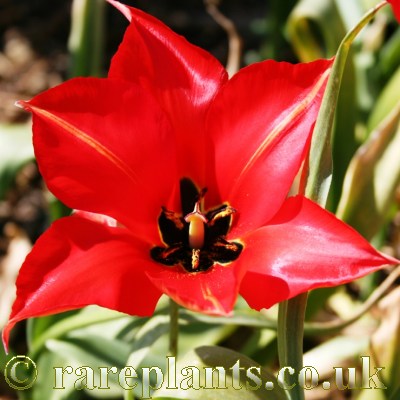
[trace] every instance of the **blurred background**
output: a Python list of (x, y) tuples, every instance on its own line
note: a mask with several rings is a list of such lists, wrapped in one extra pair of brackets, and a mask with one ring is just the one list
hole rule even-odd
[[(31, 141), (30, 115), (14, 105), (17, 99), (27, 99), (74, 76), (106, 76), (111, 57), (116, 52), (128, 23), (120, 13), (102, 0), (0, 0), (0, 329), (6, 322), (15, 293), (14, 282), (20, 266), (34, 242), (53, 220), (70, 212), (47, 191), (36, 166)], [(334, 174), (328, 208), (354, 227), (376, 246), (400, 258), (400, 132), (398, 127), (400, 111), (400, 31), (389, 7), (385, 7), (355, 41), (347, 64), (338, 105), (333, 144)], [(155, 16), (193, 43), (211, 52), (225, 65), (233, 51), (233, 69), (266, 59), (295, 62), (333, 56), (346, 33), (376, 1), (368, 0), (225, 0), (221, 2), (197, 0), (127, 0), (126, 4), (138, 7)], [(376, 355), (376, 362), (387, 366), (385, 374), (390, 390), (382, 395), (365, 391), (309, 391), (309, 399), (396, 399), (400, 377), (400, 305), (398, 278), (388, 287), (390, 295), (361, 314), (350, 330), (310, 330), (306, 337), (307, 360), (324, 368), (324, 360), (330, 359), (329, 365), (352, 365), (360, 353)], [(111, 316), (109, 326), (94, 323), (90, 335), (66, 330), (52, 342), (33, 352), (42, 365), (58, 360), (64, 366), (68, 351), (76, 362), (94, 358), (101, 361), (107, 358), (98, 348), (94, 349), (81, 338), (86, 336), (108, 348), (122, 348), (119, 361), (125, 366), (132, 349), (130, 345), (147, 321), (124, 317), (117, 328)], [(200, 343), (224, 345), (250, 357), (272, 369), (276, 368), (276, 335), (274, 330), (256, 328), (257, 322), (222, 324), (206, 319), (195, 323), (181, 335), (190, 337), (188, 348)], [(382, 272), (341, 288), (317, 291), (309, 296), (308, 319), (315, 321), (346, 320), (363, 307), (371, 294), (378, 290), (390, 271)], [(82, 310), (17, 325), (10, 346), (16, 354), (32, 354), (32, 345), (53, 326), (79, 316)], [(0, 400), (22, 397), (38, 399), (82, 399), (100, 396), (86, 391), (55, 394), (41, 381), (36, 389), (23, 394), (12, 391), (0, 376)], [(230, 36), (214, 17), (218, 11), (234, 25), (234, 37)], [(150, 348), (147, 356), (153, 363), (166, 336), (166, 331), (154, 340), (159, 344)], [(119, 399), (127, 395), (116, 390), (100, 395)], [(271, 310), (263, 316), (274, 321), (276, 310)], [(0, 350), (0, 371), (7, 359)], [(250, 321), (258, 321), (259, 316), (246, 314)], [(238, 315), (247, 307), (239, 302)], [(114, 332), (105, 338), (100, 331)], [(236, 41), (242, 45), (229, 50)]]

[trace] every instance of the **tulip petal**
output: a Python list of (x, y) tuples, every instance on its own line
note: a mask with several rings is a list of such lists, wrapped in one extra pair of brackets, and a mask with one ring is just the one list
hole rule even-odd
[(210, 54), (191, 44), (184, 38), (174, 32), (157, 19), (135, 8), (124, 6), (115, 1), (111, 2), (127, 16), (127, 8), (131, 13), (131, 23), (127, 29), (123, 41), (110, 66), (109, 77), (123, 79), (135, 82), (153, 93), (170, 118), (175, 132), (178, 149), (178, 160), (181, 176), (191, 178), (201, 187), (205, 186), (204, 177), (204, 154), (205, 150), (204, 131), (204, 125), (205, 113), (211, 101), (219, 89), (227, 80), (227, 73), (221, 64)]
[(119, 2), (120, 1), (112, 0), (105, 0), (112, 5), (122, 13), (128, 20), (129, 21), (131, 21), (132, 17), (132, 13), (131, 9), (132, 7), (126, 5)]
[(393, 9), (394, 14), (398, 22), (400, 23), (400, 0), (387, 0), (391, 5)]
[(319, 287), (327, 287), (340, 285), (361, 277), (377, 270), (388, 264), (395, 264), (399, 261), (376, 251), (366, 240), (353, 229), (339, 220), (332, 214), (305, 198), (299, 196), (288, 199), (269, 225), (261, 228), (244, 237), (245, 247), (238, 261), (247, 265), (247, 271), (242, 281), (240, 292), (252, 308), (256, 309), (267, 308), (278, 302), (295, 296), (300, 293)]
[(157, 219), (162, 206), (168, 206), (169, 199), (178, 181), (174, 159), (175, 151), (170, 131), (170, 126), (164, 114), (152, 97), (146, 94), (143, 89), (133, 84), (109, 79), (77, 78), (37, 96), (29, 102), (21, 102), (22, 106), (33, 113), (33, 141), (40, 170), (50, 190), (69, 207), (111, 216), (130, 228), (133, 233), (139, 234), (154, 243), (158, 242)]
[[(209, 153), (213, 158), (207, 163), (210, 167), (209, 180), (213, 180), (212, 174), (215, 169), (216, 184), (209, 184), (210, 187), (219, 187), (219, 199), (212, 199), (217, 205), (222, 201), (228, 201), (238, 212), (239, 219), (232, 231), (232, 237), (237, 237), (251, 230), (262, 226), (279, 210), (306, 155), (312, 131), (318, 112), (333, 60), (320, 60), (312, 63), (292, 65), (284, 62), (276, 62), (271, 60), (249, 66), (238, 72), (221, 91), (210, 108), (207, 130), (213, 144), (214, 153)], [(211, 201), (211, 190), (206, 199)]]
[(216, 264), (208, 272), (188, 273), (179, 267), (175, 267), (165, 268), (160, 271), (156, 270), (148, 271), (148, 275), (153, 284), (179, 304), (191, 310), (213, 315), (227, 315), (231, 313), (238, 295), (240, 278), (240, 273), (233, 263), (225, 266)]
[(17, 322), (27, 318), (41, 316), (74, 309), (93, 304), (133, 315), (147, 316), (152, 314), (161, 293), (150, 281), (145, 274), (145, 269), (159, 268), (150, 261), (148, 254), (148, 244), (138, 241), (123, 228), (114, 228), (75, 216), (59, 219), (39, 239), (23, 265), (17, 280), (17, 295), (8, 324), (3, 333), (3, 342), (7, 345), (10, 331)]

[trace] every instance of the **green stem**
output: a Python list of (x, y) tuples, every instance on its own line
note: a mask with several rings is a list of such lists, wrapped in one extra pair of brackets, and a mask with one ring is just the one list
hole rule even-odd
[[(334, 320), (326, 322), (304, 322), (304, 336), (329, 335), (335, 334), (354, 323), (362, 317), (378, 303), (389, 290), (400, 276), (400, 268), (394, 268), (388, 277), (381, 283), (364, 303), (355, 311), (353, 315), (346, 319), (338, 318)], [(189, 324), (197, 322), (202, 322), (208, 324), (214, 324), (238, 326), (239, 325), (259, 329), (263, 329), (278, 330), (278, 321), (264, 316), (258, 316), (257, 318), (247, 317), (244, 314), (239, 316), (237, 311), (233, 318), (217, 317), (194, 313), (184, 309), (181, 312), (181, 317), (185, 322)]]
[[(292, 367), (295, 371), (293, 377), (297, 376), (303, 365), (303, 342), (304, 326), (305, 312), (307, 301), (307, 293), (303, 293), (289, 300), (283, 302), (279, 304), (278, 323), (278, 345), (279, 363), (281, 368), (286, 367)], [(292, 383), (286, 382), (290, 385), (295, 384), (288, 393), (290, 400), (304, 400), (304, 390), (294, 379)]]
[(171, 299), (170, 300), (169, 306), (170, 314), (170, 325), (169, 348), (169, 355), (176, 357), (178, 352), (178, 347), (179, 325), (179, 305), (176, 303)]
[[(367, 13), (361, 20), (345, 37), (341, 43), (336, 55), (316, 123), (312, 140), (308, 163), (308, 175), (304, 191), (306, 196), (325, 208), (331, 182), (332, 170), (331, 137), (341, 81), (350, 47), (354, 39), (365, 25), (373, 18), (377, 11), (388, 3), (384, 0)], [(304, 319), (307, 300), (307, 293), (303, 293), (279, 305), (278, 324), (278, 348), (280, 367), (292, 367), (297, 375), (302, 368), (303, 354)], [(304, 390), (297, 382), (293, 382), (294, 386), (287, 394), (291, 400), (305, 400)]]
[(72, 4), (72, 13), (71, 11), (72, 22), (68, 45), (71, 57), (70, 77), (81, 76), (103, 76), (102, 65), (104, 50), (105, 10), (106, 1), (102, 0), (74, 0)]

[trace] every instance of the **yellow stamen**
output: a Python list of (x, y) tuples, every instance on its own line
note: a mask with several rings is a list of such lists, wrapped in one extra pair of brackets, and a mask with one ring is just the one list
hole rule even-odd
[(200, 249), (192, 249), (192, 269), (194, 270), (198, 269), (200, 262)]
[(189, 213), (184, 217), (185, 221), (189, 223), (189, 246), (193, 249), (201, 249), (204, 244), (204, 235), (205, 231), (204, 224), (208, 222), (204, 214), (200, 212), (200, 207), (199, 202), (196, 202), (193, 212)]

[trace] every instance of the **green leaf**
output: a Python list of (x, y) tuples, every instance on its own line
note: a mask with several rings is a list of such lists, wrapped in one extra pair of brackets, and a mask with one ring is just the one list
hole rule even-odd
[(383, 227), (386, 222), (390, 209), (394, 202), (396, 189), (400, 182), (400, 164), (399, 160), (400, 148), (400, 129), (398, 125), (400, 118), (400, 102), (357, 151), (351, 162), (345, 178), (343, 193), (336, 215), (351, 225), (369, 240)]
[(162, 336), (169, 332), (169, 320), (167, 316), (156, 316), (151, 318), (140, 328), (135, 336), (135, 339), (132, 346), (128, 361), (128, 365), (129, 365), (135, 368), (139, 366), (147, 354), (150, 350), (152, 345)]
[(81, 330), (81, 332), (73, 332), (65, 338), (65, 341), (82, 349), (87, 353), (89, 353), (101, 361), (99, 364), (95, 365), (95, 367), (103, 366), (104, 365), (115, 366), (120, 369), (124, 367), (130, 352), (130, 344), (121, 341), (116, 339), (107, 339), (98, 335), (88, 333), (87, 330)]
[(315, 368), (318, 372), (320, 382), (323, 379), (332, 377), (334, 373), (333, 367), (337, 366), (348, 365), (348, 361), (360, 360), (358, 355), (365, 355), (368, 347), (369, 337), (365, 335), (361, 336), (337, 336), (315, 347), (304, 354), (304, 365), (311, 366)]
[(306, 311), (306, 317), (305, 315), (306, 320), (310, 320), (314, 316), (318, 313), (317, 312), (323, 308), (326, 302), (332, 294), (336, 293), (337, 287), (332, 287), (330, 288), (321, 288), (313, 290), (309, 293)]
[[(308, 170), (306, 167), (306, 172), (308, 173), (305, 191), (306, 196), (315, 201), (321, 206), (325, 207), (332, 179), (332, 144), (331, 146), (335, 112), (338, 102), (340, 87), (351, 45), (364, 26), (371, 20), (377, 12), (386, 3), (381, 3), (374, 8), (373, 7), (345, 37), (339, 46), (328, 82), (316, 123), (313, 135), (308, 163)], [(351, 136), (349, 136), (350, 146), (354, 145), (354, 130)], [(346, 165), (346, 160), (342, 160), (339, 165)], [(342, 116), (338, 116), (338, 120), (342, 120)], [(348, 121), (345, 117), (344, 121)]]
[(17, 173), (23, 165), (32, 160), (33, 160), (34, 156), (32, 143), (31, 124), (0, 125), (0, 199), (4, 198), (6, 192), (15, 179)]
[(72, 310), (74, 311), (65, 312), (47, 316), (28, 319), (26, 323), (27, 325), (27, 340), (29, 349), (35, 341), (51, 327), (64, 319), (72, 316), (79, 313), (82, 310)]
[(181, 310), (181, 318), (190, 323), (197, 322), (201, 322), (214, 325), (224, 325), (243, 326), (276, 330), (277, 328), (277, 324), (276, 320), (271, 320), (261, 313), (248, 308), (247, 310), (241, 310), (235, 309), (234, 315), (227, 317), (211, 316), (197, 313), (184, 309)]
[[(240, 399), (253, 400), (265, 399), (276, 400), (287, 400), (286, 395), (273, 374), (262, 368), (255, 362), (239, 353), (225, 348), (214, 346), (203, 346), (190, 351), (176, 363), (176, 383), (173, 378), (168, 381), (168, 376), (164, 378), (164, 386), (152, 393), (153, 399), (190, 399), (213, 400), (217, 399), (232, 400)], [(206, 380), (206, 367), (210, 371), (217, 368), (221, 371), (215, 372), (212, 379), (209, 375)], [(272, 382), (274, 389), (269, 391), (265, 387), (266, 382)], [(189, 376), (193, 377), (192, 384)], [(222, 377), (225, 370), (225, 379)], [(197, 384), (199, 389), (194, 388)], [(238, 370), (239, 367), (244, 369)]]
[(13, 358), (16, 354), (10, 351), (7, 355), (4, 351), (0, 351), (0, 374), (3, 375), (5, 367), (9, 360)]
[(54, 367), (64, 367), (68, 365), (67, 361), (61, 354), (52, 352), (47, 352), (39, 358), (37, 363), (38, 375), (37, 380), (31, 390), (30, 389), (29, 399), (34, 400), (66, 400), (64, 399), (73, 400), (77, 400), (82, 398), (81, 393), (74, 388), (74, 376), (65, 373), (64, 377), (65, 389), (58, 390), (54, 389), (54, 385), (55, 381), (54, 376)]
[(253, 330), (252, 334), (243, 342), (238, 349), (242, 354), (247, 356), (264, 365), (268, 365), (274, 363), (278, 354), (277, 351), (277, 334), (275, 331), (263, 329), (256, 329), (258, 330)]
[[(260, 61), (263, 59), (274, 59), (282, 62), (287, 54), (287, 48), (288, 46), (285, 36), (285, 32), (282, 28), (285, 24), (290, 13), (298, 0), (286, 0), (283, 2), (280, 0), (272, 0), (268, 2), (268, 10), (265, 18), (255, 19), (250, 25), (250, 29), (257, 35), (263, 35), (263, 42), (260, 50), (256, 53), (251, 51), (244, 54), (245, 61), (253, 62)], [(248, 60), (251, 53), (255, 58), (255, 60)]]
[(385, 43), (380, 54), (379, 67), (381, 68), (382, 72), (385, 77), (389, 76), (397, 70), (400, 63), (400, 28), (397, 28), (396, 32), (392, 35), (390, 39)]
[[(347, 164), (356, 148), (354, 132), (355, 124), (356, 107), (355, 72), (353, 58), (350, 56), (346, 65), (347, 55), (349, 50), (347, 46), (341, 46), (342, 50), (337, 53), (315, 129), (310, 156), (307, 196), (317, 201), (320, 205), (325, 206), (330, 188), (332, 183), (332, 191), (333, 207), (337, 202)], [(306, 62), (323, 57), (330, 57), (335, 54), (346, 32), (341, 14), (345, 15), (348, 25), (359, 18), (360, 10), (348, 12), (348, 8), (341, 6), (340, 11), (335, 1), (331, 0), (324, 1), (316, 0), (301, 0), (293, 11), (288, 22), (287, 29), (289, 38), (301, 61)], [(311, 184), (319, 189), (317, 193), (310, 188)], [(332, 182), (332, 165), (334, 165), (335, 175)], [(336, 112), (336, 126), (334, 130), (335, 114)]]
[(400, 66), (396, 72), (389, 81), (380, 95), (377, 101), (368, 121), (368, 131), (369, 133), (376, 129), (388, 115), (396, 106), (400, 101), (400, 93), (399, 89), (400, 85)]
[(293, 10), (288, 20), (286, 28), (288, 37), (300, 60), (307, 62), (317, 59), (330, 57), (334, 55), (341, 41), (345, 34), (345, 29), (339, 12), (335, 2), (332, 0), (325, 1), (317, 0), (301, 0)]
[[(127, 345), (113, 341), (109, 341), (96, 337), (89, 338), (92, 342), (90, 348), (82, 345), (84, 341), (71, 339), (65, 340), (48, 340), (45, 345), (50, 351), (62, 355), (66, 361), (61, 365), (56, 366), (64, 368), (71, 366), (74, 372), (71, 375), (75, 378), (73, 386), (75, 390), (82, 390), (89, 391), (90, 396), (97, 398), (113, 398), (122, 395), (122, 389), (118, 381), (118, 375), (119, 369), (123, 367), (124, 361), (128, 355), (128, 349), (125, 349), (125, 357), (122, 357), (123, 350), (121, 346), (125, 347)], [(110, 368), (117, 367), (117, 373), (109, 372), (107, 380), (100, 381), (100, 368)], [(93, 372), (93, 379), (91, 379), (91, 374), (87, 373), (88, 379), (82, 381), (82, 377), (75, 370), (81, 367)], [(42, 371), (43, 375), (50, 372), (54, 375), (54, 364), (51, 371)], [(55, 381), (49, 380), (48, 384), (53, 385)], [(113, 357), (112, 351), (117, 352)], [(86, 341), (85, 345), (89, 345), (89, 341)], [(66, 372), (63, 376), (69, 375)]]
[[(165, 315), (163, 316), (155, 316), (151, 318), (137, 331), (130, 354), (128, 358), (127, 365), (128, 365), (136, 369), (141, 365), (144, 359), (148, 354), (157, 340), (164, 335), (166, 335), (169, 330), (169, 318)], [(139, 397), (142, 392), (142, 386), (140, 380), (137, 386), (132, 390), (124, 390), (124, 399), (129, 400), (134, 399), (134, 396)], [(151, 363), (151, 365), (155, 365), (155, 363)]]
[[(132, 340), (133, 346), (127, 364), (138, 369), (139, 376), (141, 366), (158, 366), (165, 374), (166, 357), (168, 346), (169, 319), (167, 315), (161, 315), (150, 318), (136, 333)], [(207, 324), (194, 320), (188, 320), (184, 318), (180, 318), (178, 349), (178, 354), (184, 354), (195, 347), (207, 344), (218, 343), (228, 337), (237, 328), (232, 326), (221, 325), (217, 323), (211, 324)], [(132, 400), (134, 395), (138, 398), (142, 397), (143, 389), (142, 383), (138, 380), (138, 385), (131, 391), (125, 391), (124, 396), (125, 400)], [(180, 316), (185, 310), (180, 309)]]
[[(91, 326), (96, 324), (100, 324), (106, 322), (123, 319), (126, 324), (130, 317), (125, 314), (95, 306), (91, 306), (83, 309), (79, 312), (70, 316), (67, 314), (57, 322), (46, 330), (44, 330), (39, 334), (34, 336), (29, 351), (30, 357), (34, 359), (37, 358), (49, 339), (58, 339), (64, 337), (73, 330)], [(109, 330), (107, 333), (110, 334)]]

